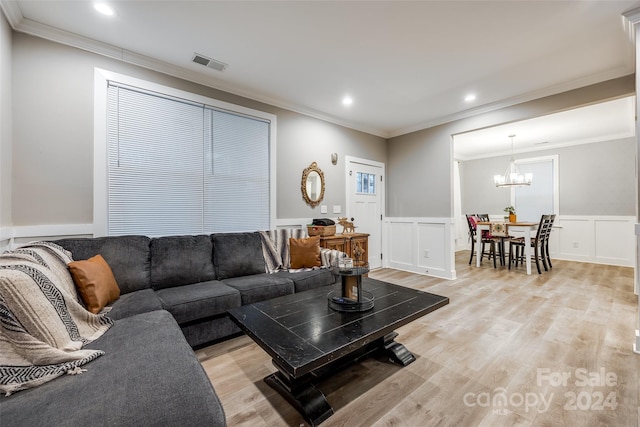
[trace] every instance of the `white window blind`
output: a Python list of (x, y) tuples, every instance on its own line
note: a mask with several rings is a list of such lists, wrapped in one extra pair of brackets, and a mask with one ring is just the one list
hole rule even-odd
[(108, 91), (107, 144), (108, 160), (108, 235), (139, 234), (151, 236), (208, 233), (227, 231), (246, 231), (269, 228), (269, 122), (227, 112), (218, 111), (204, 105), (125, 87), (110, 84)]
[(213, 157), (205, 167), (205, 232), (229, 232), (247, 229), (245, 224), (252, 224), (252, 229), (265, 230), (269, 228), (269, 124), (264, 121), (225, 112), (207, 109), (209, 125), (204, 137), (208, 140)]

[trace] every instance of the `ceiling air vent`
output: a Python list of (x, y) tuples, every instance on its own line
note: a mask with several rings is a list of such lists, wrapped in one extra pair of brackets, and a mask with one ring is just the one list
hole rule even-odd
[(218, 71), (224, 71), (228, 65), (224, 63), (207, 57), (199, 54), (195, 53), (192, 61), (196, 63)]

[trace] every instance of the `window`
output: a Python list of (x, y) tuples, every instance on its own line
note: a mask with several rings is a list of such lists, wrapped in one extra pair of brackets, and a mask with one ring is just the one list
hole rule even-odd
[[(227, 103), (223, 109), (215, 106), (216, 101), (163, 87), (169, 92), (180, 92), (177, 96), (159, 91), (106, 79), (106, 123), (104, 147), (99, 143), (100, 128), (96, 130), (96, 204), (95, 235), (139, 234), (152, 236), (262, 230), (270, 228), (274, 214), (271, 148), (275, 117), (266, 114), (252, 115), (254, 111), (238, 107), (239, 111), (233, 111)], [(100, 168), (100, 150), (104, 150), (106, 168)]]
[(376, 195), (376, 185), (375, 174), (372, 174), (360, 172), (356, 172), (356, 193), (361, 194), (369, 194)]
[(527, 173), (531, 172), (533, 175), (533, 181), (530, 186), (520, 187), (513, 188), (513, 204), (517, 210), (517, 216), (519, 221), (530, 221), (537, 222), (543, 214), (558, 214), (558, 199), (557, 156), (542, 157), (515, 160), (521, 173)]
[(207, 151), (208, 160), (205, 166), (205, 232), (223, 232), (259, 230), (270, 229), (269, 217), (269, 123), (263, 121), (226, 112), (207, 109), (209, 129), (205, 136), (206, 143), (211, 147)]

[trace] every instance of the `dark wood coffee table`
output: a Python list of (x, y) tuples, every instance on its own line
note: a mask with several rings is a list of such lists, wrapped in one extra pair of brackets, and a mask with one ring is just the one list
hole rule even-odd
[(391, 361), (406, 366), (416, 358), (401, 344), (393, 340), (399, 335), (394, 330), (449, 303), (449, 298), (363, 277), (362, 288), (375, 296), (375, 307), (366, 312), (338, 312), (328, 307), (327, 293), (338, 289), (339, 285), (324, 287), (260, 302), (229, 310), (230, 317), (248, 335), (270, 355), (278, 371), (266, 377), (265, 382), (277, 391), (295, 407), (311, 425), (318, 425), (334, 413), (323, 393), (314, 386), (322, 379), (351, 363), (358, 361), (378, 351), (387, 353)]

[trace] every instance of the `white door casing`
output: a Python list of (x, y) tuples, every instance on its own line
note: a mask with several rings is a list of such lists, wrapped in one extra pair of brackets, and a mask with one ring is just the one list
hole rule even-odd
[[(346, 181), (346, 215), (349, 219), (353, 218), (356, 226), (356, 232), (369, 234), (368, 244), (369, 264), (371, 269), (382, 267), (382, 228), (385, 204), (384, 179), (384, 163), (346, 156), (345, 161)], [(357, 188), (359, 175), (361, 179), (361, 188)], [(370, 179), (374, 180), (372, 185)]]

